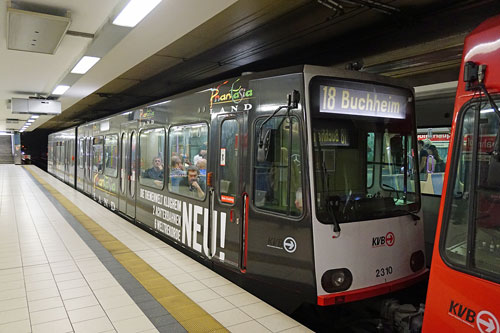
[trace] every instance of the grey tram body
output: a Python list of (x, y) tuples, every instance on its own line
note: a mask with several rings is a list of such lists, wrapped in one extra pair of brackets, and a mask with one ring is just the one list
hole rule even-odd
[[(311, 79), (317, 76), (397, 86), (395, 81), (368, 74), (340, 71), (314, 66), (295, 67), (241, 76), (161, 100), (108, 117), (49, 135), (49, 172), (110, 209), (166, 241), (265, 300), (285, 311), (292, 311), (303, 303), (317, 304), (320, 277), (316, 276), (315, 261), (321, 260), (314, 251), (312, 195), (309, 190), (313, 186), (310, 169), (312, 162), (310, 127), (308, 86)], [(269, 117), (279, 105), (287, 105), (287, 95), (294, 90), (299, 91), (301, 98), (299, 106), (288, 113), (296, 120), (300, 137), (301, 182), (303, 190), (303, 212), (296, 214), (281, 214), (262, 209), (256, 201), (254, 169), (256, 162), (257, 123)], [(196, 124), (208, 129), (207, 156), (207, 173), (212, 174), (211, 187), (207, 186), (204, 198), (193, 198), (170, 190), (169, 167), (171, 129), (190, 124)], [(141, 165), (140, 135), (150, 131), (164, 131), (163, 151), (164, 171), (163, 185), (158, 188), (141, 183), (140, 178), (145, 165)], [(231, 142), (237, 152), (237, 166), (234, 170), (238, 180), (231, 189), (238, 195), (227, 196), (220, 190), (223, 183), (221, 167), (225, 142), (221, 139), (222, 123), (232, 120), (237, 126), (237, 138)], [(105, 151), (102, 155), (99, 151), (111, 140), (117, 141), (116, 160), (110, 162)], [(231, 101), (212, 98), (216, 87), (222, 94), (232, 93)], [(103, 160), (100, 167), (95, 163), (96, 156), (104, 156), (112, 167), (106, 166)], [(335, 263), (335, 252), (327, 255)], [(287, 111), (281, 111), (277, 116), (283, 116)], [(233, 94), (239, 88), (240, 95)]]

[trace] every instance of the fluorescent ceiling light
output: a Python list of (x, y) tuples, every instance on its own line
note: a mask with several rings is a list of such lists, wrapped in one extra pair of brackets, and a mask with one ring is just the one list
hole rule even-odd
[(28, 119), (27, 121), (28, 123), (32, 123), (36, 120), (32, 119)]
[(32, 115), (31, 117), (32, 119), (36, 119), (40, 117), (39, 115)]
[(78, 74), (84, 74), (97, 63), (100, 59), (99, 57), (85, 56), (84, 55), (71, 71), (71, 73)]
[(63, 95), (70, 87), (71, 86), (65, 85), (58, 85), (54, 90), (52, 93), (54, 95)]
[(134, 27), (151, 11), (162, 1), (160, 0), (130, 0), (130, 1), (114, 20), (113, 24), (121, 26), (130, 27)]

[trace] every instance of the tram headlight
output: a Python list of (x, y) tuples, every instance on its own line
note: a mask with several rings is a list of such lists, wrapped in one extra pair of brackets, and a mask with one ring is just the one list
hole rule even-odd
[(351, 286), (352, 282), (352, 274), (349, 270), (345, 268), (335, 269), (326, 271), (323, 275), (321, 281), (322, 286), (325, 291), (330, 292), (337, 292), (347, 290)]
[(411, 255), (410, 262), (410, 266), (412, 271), (415, 272), (419, 270), (424, 267), (425, 261), (425, 257), (423, 251), (419, 250), (420, 251), (415, 252)]

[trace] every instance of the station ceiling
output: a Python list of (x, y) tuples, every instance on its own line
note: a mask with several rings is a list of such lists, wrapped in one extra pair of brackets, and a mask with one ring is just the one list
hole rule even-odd
[[(67, 93), (59, 98), (63, 106), (63, 112), (56, 117), (42, 116), (32, 129), (54, 131), (99, 118), (215, 81), (250, 71), (258, 71), (304, 63), (355, 69), (405, 79), (413, 87), (457, 80), (464, 37), (483, 20), (500, 13), (500, 2), (491, 0), (382, 0), (211, 0), (163, 0), (158, 7), (109, 51), (94, 68), (77, 80)], [(7, 68), (3, 61), (0, 70), (16, 70), (21, 74), (15, 88), (7, 81), (0, 84), (0, 100), (15, 97), (39, 94), (51, 97), (50, 92), (67, 73), (92, 42), (92, 38), (70, 35), (64, 37), (55, 55), (28, 54), (24, 52), (1, 49), (0, 56), (6, 55), (11, 60)], [(96, 38), (105, 23), (115, 14), (117, 7), (125, 0), (83, 1), (46, 0), (37, 2), (64, 9), (71, 2), (72, 23), (69, 29), (83, 31)], [(16, 117), (0, 106), (0, 131), (5, 118)], [(34, 75), (30, 76), (23, 67), (29, 67)]]

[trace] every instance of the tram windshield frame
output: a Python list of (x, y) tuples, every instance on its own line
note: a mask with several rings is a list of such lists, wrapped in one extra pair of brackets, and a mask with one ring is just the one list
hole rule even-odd
[[(497, 148), (500, 132), (500, 118), (494, 111), (490, 103), (482, 96), (474, 97), (462, 106), (458, 114), (452, 156), (452, 164), (448, 178), (447, 191), (444, 207), (442, 228), (440, 235), (440, 253), (443, 260), (449, 267), (465, 273), (495, 282), (500, 284), (500, 262), (498, 258), (498, 253), (500, 237), (500, 224), (497, 219), (500, 211), (500, 178), (499, 174), (500, 160), (494, 152)], [(491, 95), (496, 105), (500, 105), (500, 94), (496, 93)]]
[(311, 120), (313, 151), (313, 168), (316, 216), (321, 223), (330, 224), (380, 219), (405, 215), (412, 215), (420, 209), (420, 187), (418, 173), (418, 152), (417, 148), (413, 96), (410, 90), (378, 84), (321, 77), (312, 78), (309, 88), (312, 111)]

